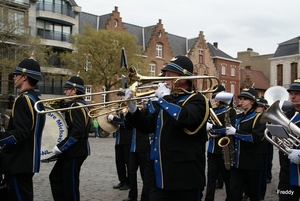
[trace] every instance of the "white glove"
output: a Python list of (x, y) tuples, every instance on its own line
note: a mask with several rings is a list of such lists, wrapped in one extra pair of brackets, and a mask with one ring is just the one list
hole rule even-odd
[(296, 164), (300, 164), (300, 150), (294, 149), (286, 148), (287, 151), (291, 153), (288, 155), (288, 157), (292, 163)]
[(226, 127), (226, 134), (229, 135), (234, 135), (236, 131), (236, 129), (232, 126), (228, 127)]
[[(126, 101), (126, 105), (128, 106), (128, 110), (130, 113), (134, 113), (137, 109), (137, 101), (135, 100), (131, 100), (133, 101)], [(127, 89), (125, 93), (125, 100), (130, 99), (133, 97), (133, 96), (130, 89)]]
[(159, 83), (158, 86), (158, 88), (155, 93), (156, 97), (161, 98), (167, 95), (170, 95), (170, 89), (166, 87), (166, 84), (164, 83)]
[(150, 98), (150, 101), (157, 101), (158, 99), (155, 95), (155, 93), (150, 95), (155, 97)]
[(206, 124), (206, 130), (208, 131), (212, 129), (213, 126), (214, 125), (208, 122)]
[(110, 114), (109, 114), (107, 118), (108, 119), (111, 121), (113, 121), (114, 115)]
[(61, 154), (62, 153), (56, 145), (53, 149), (52, 153), (58, 155), (56, 154)]

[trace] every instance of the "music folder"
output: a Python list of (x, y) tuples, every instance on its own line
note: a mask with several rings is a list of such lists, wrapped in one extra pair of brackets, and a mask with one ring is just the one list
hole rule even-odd
[(281, 125), (270, 124), (266, 124), (267, 129), (268, 129), (271, 134), (271, 135), (284, 138), (289, 138), (289, 135), (286, 129)]

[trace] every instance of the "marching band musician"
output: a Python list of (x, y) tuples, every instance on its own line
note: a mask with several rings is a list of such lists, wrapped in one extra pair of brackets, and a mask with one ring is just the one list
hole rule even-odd
[[(300, 178), (299, 174), (300, 164), (300, 152), (299, 148), (297, 149), (291, 149), (287, 148), (287, 152), (292, 152), (288, 156), (284, 155), (282, 151), (279, 151), (280, 170), (279, 177), (279, 181), (277, 193), (280, 201), (289, 201), (287, 200), (295, 201), (300, 199), (300, 182), (299, 184)], [(299, 113), (300, 109), (300, 80), (298, 79), (293, 82), (287, 90), (289, 93), (289, 97), (292, 104), (295, 108), (284, 114), (291, 120), (290, 121), (300, 127), (300, 117)], [(284, 193), (286, 192), (293, 192), (291, 193)]]
[[(116, 131), (115, 152), (115, 160), (118, 178), (119, 179), (119, 183), (113, 186), (114, 189), (124, 190), (128, 190), (130, 188), (129, 171), (129, 157), (131, 141), (132, 132), (133, 128), (131, 124), (128, 123), (124, 117), (126, 111), (122, 111), (118, 112), (118, 117), (116, 117), (112, 114), (108, 115), (108, 120), (112, 123), (116, 125), (120, 125), (119, 129)], [(117, 94), (120, 100), (125, 96), (125, 93), (121, 91), (120, 90)]]
[[(58, 155), (58, 158), (53, 168), (50, 173), (49, 177), (53, 198), (56, 201), (76, 200), (80, 200), (79, 184), (80, 170), (83, 163), (90, 154), (90, 147), (88, 139), (90, 124), (90, 119), (88, 115), (89, 109), (88, 107), (74, 109), (70, 109), (73, 107), (87, 105), (83, 98), (79, 97), (67, 102), (69, 109), (65, 113), (65, 117), (68, 128), (68, 133), (66, 137), (53, 148), (53, 154)], [(73, 96), (85, 94), (84, 83), (83, 79), (77, 75), (78, 76), (73, 76), (64, 84), (64, 94), (67, 96)]]
[(232, 200), (242, 200), (242, 195), (245, 190), (251, 201), (260, 201), (260, 176), (264, 166), (263, 161), (263, 156), (261, 148), (264, 137), (265, 124), (260, 124), (261, 113), (256, 112), (257, 102), (256, 103), (257, 91), (253, 88), (245, 88), (238, 96), (240, 105), (243, 112), (237, 115), (234, 120), (235, 124), (229, 127), (226, 127), (226, 133), (234, 138), (234, 160), (230, 170), (230, 195)]
[[(137, 173), (138, 167), (140, 170), (140, 174), (143, 182), (144, 184), (144, 177), (145, 169), (147, 158), (147, 154), (149, 150), (149, 139), (148, 135), (141, 133), (134, 128), (133, 128), (132, 132), (132, 136), (130, 149), (129, 158), (129, 172), (130, 188), (128, 196), (128, 198), (122, 200), (125, 201), (137, 201), (138, 194), (137, 179)], [(147, 110), (147, 102), (143, 102), (143, 106), (139, 108), (144, 115), (146, 115), (148, 111)]]
[[(38, 95), (34, 92), (34, 87), (42, 78), (39, 64), (33, 59), (26, 59), (21, 61), (13, 73), (14, 77), (14, 84), (16, 88), (20, 90), (20, 94), (15, 100), (12, 106), (12, 111), (8, 125), (7, 132), (0, 132), (0, 145), (3, 149), (1, 160), (1, 173), (5, 174), (5, 179), (8, 191), (8, 198), (4, 198), (2, 194), (0, 199), (12, 201), (19, 200), (33, 200), (33, 184), (32, 179), (34, 174), (39, 171), (40, 166), (41, 144), (42, 133), (45, 123), (45, 115), (38, 114), (34, 109), (35, 102), (39, 100)], [(44, 110), (43, 104), (39, 104), (39, 109)]]
[[(143, 133), (148, 134), (153, 133), (153, 141), (151, 144), (150, 158), (152, 165), (152, 173), (148, 174), (152, 176), (152, 182), (150, 193), (150, 201), (183, 201), (200, 201), (205, 184), (205, 144), (207, 140), (206, 127), (206, 122), (209, 115), (209, 107), (208, 102), (204, 96), (196, 91), (193, 86), (192, 80), (179, 80), (174, 87), (172, 81), (166, 81), (166, 83), (159, 83), (155, 94), (158, 98), (158, 107), (154, 113), (145, 116), (137, 109), (136, 100), (126, 101), (129, 111), (125, 118), (138, 130)], [(175, 56), (162, 70), (166, 77), (181, 76), (193, 76), (193, 64), (189, 58), (185, 56)], [(132, 97), (131, 91), (127, 89), (125, 97), (127, 99)]]
[[(260, 195), (261, 200), (264, 200), (267, 188), (268, 179), (271, 180), (270, 178), (272, 177), (272, 173), (271, 168), (272, 170), (273, 149), (273, 144), (264, 139), (262, 142), (262, 150), (264, 162), (264, 168), (262, 172), (261, 179), (261, 188)], [(256, 111), (260, 113), (264, 113), (268, 108), (268, 101), (265, 99), (261, 97), (262, 98), (257, 99), (257, 106)]]
[[(215, 125), (211, 123), (207, 122), (206, 126), (207, 130), (211, 134), (208, 141), (207, 159), (208, 163), (207, 174), (207, 183), (205, 201), (213, 201), (215, 193), (216, 185), (216, 181), (218, 177), (220, 172), (223, 179), (225, 183), (226, 191), (226, 201), (230, 200), (229, 188), (230, 186), (230, 172), (225, 168), (224, 161), (222, 153), (222, 148), (218, 145), (218, 141), (225, 136), (225, 114), (229, 109), (229, 118), (232, 119), (236, 114), (236, 110), (231, 107), (227, 108), (224, 102), (214, 99), (218, 92), (225, 91), (225, 88), (221, 85), (217, 85), (213, 88), (216, 89), (212, 96), (216, 104), (216, 106), (213, 110), (222, 124), (223, 125)], [(231, 122), (232, 126), (235, 122)]]

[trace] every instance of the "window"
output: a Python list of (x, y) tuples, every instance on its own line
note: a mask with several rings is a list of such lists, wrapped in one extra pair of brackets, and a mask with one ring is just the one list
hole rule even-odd
[(91, 68), (92, 68), (91, 59), (91, 54), (83, 54), (85, 55), (85, 59), (84, 70), (87, 71)]
[(37, 35), (45, 39), (55, 40), (60, 41), (70, 42), (70, 36), (72, 33), (72, 27), (70, 26), (64, 25), (46, 21), (40, 20), (38, 18), (37, 23)]
[(231, 67), (231, 76), (235, 76), (235, 67)]
[(156, 46), (156, 58), (162, 58), (162, 47), (163, 49), (162, 45), (158, 44)]
[(298, 63), (294, 62), (292, 63), (291, 64), (291, 83), (295, 80), (296, 80), (298, 76), (296, 75), (298, 74), (297, 71), (297, 64)]
[(141, 62), (138, 62), (136, 65), (136, 69), (137, 73), (141, 74)]
[(221, 68), (221, 74), (223, 75), (227, 74), (225, 73), (226, 71), (225, 65), (222, 65)]
[(200, 49), (199, 52), (199, 64), (203, 64), (204, 63), (203, 58), (203, 49)]
[(156, 66), (156, 64), (149, 64), (149, 75), (151, 76), (155, 76)]
[(282, 64), (278, 64), (277, 67), (277, 83), (275, 83), (279, 86), (282, 86), (283, 84), (283, 65)]
[(9, 10), (8, 13), (8, 23), (10, 27), (10, 30), (15, 34), (21, 34), (25, 33), (24, 28), (24, 13), (22, 12), (17, 11), (13, 10)]
[(235, 83), (231, 83), (231, 93), (234, 94), (235, 92)]
[(90, 85), (86, 85), (85, 88), (85, 94), (88, 96), (85, 96), (85, 101), (91, 101), (91, 96), (90, 95), (92, 92), (92, 86)]

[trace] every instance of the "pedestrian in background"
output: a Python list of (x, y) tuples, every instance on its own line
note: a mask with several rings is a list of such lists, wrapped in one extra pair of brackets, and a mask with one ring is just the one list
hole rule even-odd
[(94, 117), (93, 122), (94, 129), (95, 137), (96, 138), (98, 138), (99, 132), (98, 134), (99, 130), (99, 124), (96, 117), (95, 119)]

